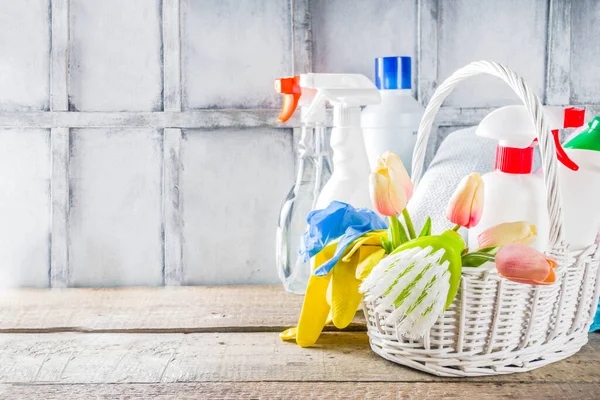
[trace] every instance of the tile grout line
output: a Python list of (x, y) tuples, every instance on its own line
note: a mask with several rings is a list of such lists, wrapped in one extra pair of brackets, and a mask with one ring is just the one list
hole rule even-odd
[(417, 93), (419, 102), (424, 105), (428, 103), (437, 86), (438, 64), (438, 35), (439, 11), (439, 0), (418, 0), (417, 38)]
[[(70, 283), (70, 278), (68, 250), (68, 229), (69, 197), (68, 172), (69, 164), (69, 129), (67, 125), (53, 124), (50, 130), (51, 177), (50, 184), (50, 207), (51, 219), (49, 283), (51, 287), (68, 287)], [(52, 0), (50, 14), (51, 33), (50, 108), (52, 112), (59, 112), (68, 111), (68, 57), (69, 35), (69, 0)]]
[[(163, 138), (162, 217), (163, 263), (163, 284), (169, 286), (176, 286), (184, 284), (183, 257), (183, 218), (181, 212), (182, 201), (181, 194), (181, 182), (180, 178), (182, 169), (181, 157), (182, 135), (182, 129), (172, 126), (176, 125), (163, 120), (164, 124)], [(164, 110), (163, 117), (166, 113), (181, 114), (182, 106), (181, 51), (181, 37), (180, 0), (162, 0), (163, 66), (163, 98)]]
[(546, 74), (545, 103), (551, 105), (566, 105), (570, 103), (571, 97), (571, 82), (570, 78), (571, 72), (571, 0), (549, 0), (547, 39), (546, 52)]

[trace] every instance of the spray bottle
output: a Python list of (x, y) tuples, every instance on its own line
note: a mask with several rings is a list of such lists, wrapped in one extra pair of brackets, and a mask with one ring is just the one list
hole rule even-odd
[[(468, 237), (469, 248), (478, 249), (478, 235), (485, 230), (500, 223), (508, 222), (525, 221), (537, 227), (537, 239), (531, 246), (541, 251), (545, 251), (550, 228), (548, 216), (543, 175), (532, 173), (533, 166), (534, 146), (537, 141), (535, 129), (525, 106), (506, 106), (492, 112), (485, 117), (477, 128), (476, 135), (486, 138), (494, 139), (499, 142), (496, 153), (495, 171), (483, 175), (485, 204), (482, 217), (478, 225), (470, 229)], [(544, 112), (555, 138), (558, 160), (570, 170), (578, 170), (577, 166), (566, 154), (560, 145), (557, 129), (564, 126), (564, 110), (559, 108), (545, 108)]]
[(576, 173), (561, 166), (559, 168), (559, 180), (564, 209), (565, 240), (570, 245), (569, 250), (574, 251), (584, 250), (594, 243), (600, 230), (600, 117), (596, 117), (589, 124), (585, 130), (567, 142), (564, 146), (567, 153), (581, 168)]
[(306, 113), (316, 94), (316, 90), (300, 86), (300, 76), (276, 79), (275, 84), (275, 91), (284, 95), (281, 112), (277, 121), (284, 123), (290, 119), (299, 105), (302, 123), (300, 139), (296, 146), (296, 180), (283, 202), (280, 210), (276, 240), (276, 261), (279, 277), (288, 293), (304, 294), (310, 274), (310, 262), (306, 262), (298, 254), (299, 245), (302, 235), (306, 229), (306, 216), (315, 206), (319, 195), (324, 185), (329, 179), (331, 175), (331, 169), (328, 145), (326, 141), (325, 128), (326, 115), (324, 105), (311, 111), (310, 116)]
[(381, 101), (381, 96), (375, 85), (366, 77), (360, 74), (311, 74), (300, 75), (300, 86), (315, 89), (316, 93), (313, 101), (306, 113), (310, 116), (328, 102), (333, 106), (333, 126), (331, 134), (331, 146), (334, 152), (333, 161), (333, 174), (323, 189), (315, 205), (315, 209), (322, 209), (328, 206), (333, 200), (348, 203), (358, 208), (372, 208), (369, 192), (369, 164), (364, 144), (361, 126), (361, 106), (377, 104)]

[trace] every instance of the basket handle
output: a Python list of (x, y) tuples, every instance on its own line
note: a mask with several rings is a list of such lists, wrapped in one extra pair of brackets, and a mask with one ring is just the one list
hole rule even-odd
[(542, 106), (538, 97), (519, 75), (499, 63), (487, 61), (478, 61), (467, 65), (455, 72), (440, 85), (436, 90), (427, 106), (418, 129), (418, 135), (413, 155), (412, 178), (415, 186), (417, 186), (423, 174), (425, 154), (427, 145), (434, 119), (443, 102), (446, 98), (459, 83), (471, 77), (482, 74), (488, 74), (500, 78), (512, 88), (524, 104), (533, 121), (539, 141), (546, 189), (548, 211), (550, 220), (550, 231), (548, 245), (549, 252), (553, 254), (563, 254), (566, 249), (563, 239), (563, 222), (562, 201), (558, 184), (556, 152), (554, 141), (544, 117)]

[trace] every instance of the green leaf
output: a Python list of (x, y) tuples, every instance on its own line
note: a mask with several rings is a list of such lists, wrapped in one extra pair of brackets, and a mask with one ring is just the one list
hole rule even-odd
[(476, 252), (470, 253), (462, 256), (462, 261), (463, 267), (478, 267), (482, 265), (487, 262), (491, 262), (495, 261), (495, 256), (490, 254)]
[(497, 255), (496, 254), (500, 247), (498, 246), (492, 246), (494, 247), (490, 247), (478, 249), (477, 248), (476, 253), (485, 253), (493, 255)]
[(402, 213), (410, 239), (415, 239), (416, 235), (412, 221), (407, 208), (405, 208), (402, 212)]
[(432, 224), (431, 217), (427, 217), (427, 218), (419, 235), (419, 237), (431, 236)]
[(409, 238), (403, 225), (399, 223), (398, 224), (398, 228), (399, 226), (398, 232), (400, 240), (400, 245), (404, 244), (405, 242), (409, 241)]
[(389, 216), (390, 225), (389, 229), (391, 234), (390, 238), (391, 240), (393, 250), (409, 240), (405, 229), (403, 225), (398, 220), (397, 216)]
[(467, 254), (468, 254), (469, 250), (469, 248), (468, 247), (464, 247), (466, 248), (462, 251), (461, 255), (463, 256)]
[(393, 250), (391, 242), (385, 237), (381, 237), (381, 242), (382, 246), (386, 253), (386, 254), (390, 254)]

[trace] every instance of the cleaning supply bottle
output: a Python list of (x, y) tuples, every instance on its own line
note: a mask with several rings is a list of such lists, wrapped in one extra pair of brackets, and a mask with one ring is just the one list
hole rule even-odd
[(575, 161), (580, 168), (576, 173), (559, 165), (559, 181), (563, 203), (565, 238), (571, 251), (583, 251), (594, 243), (600, 230), (600, 115), (591, 121), (585, 130), (573, 138), (564, 145), (566, 153)]
[(370, 168), (364, 145), (361, 124), (361, 106), (374, 104), (378, 104), (381, 100), (381, 95), (373, 83), (366, 76), (359, 74), (331, 74), (311, 73), (300, 75), (300, 87), (316, 89), (315, 97), (306, 112), (306, 117), (310, 116), (328, 102), (333, 106), (333, 125), (331, 133), (331, 146), (333, 150), (333, 172), (331, 178), (324, 187), (316, 203), (315, 209), (324, 209), (333, 201), (338, 201), (350, 204), (357, 208), (372, 208), (369, 192), (369, 180)]
[(375, 83), (381, 94), (381, 104), (367, 106), (362, 113), (362, 123), (365, 146), (371, 168), (375, 167), (378, 156), (389, 150), (399, 156), (410, 173), (413, 152), (416, 141), (418, 128), (424, 109), (412, 96), (411, 89), (412, 84), (411, 67), (411, 57), (380, 57), (375, 59)]
[[(534, 145), (537, 140), (535, 128), (525, 106), (506, 106), (492, 112), (484, 118), (476, 130), (477, 135), (486, 138), (494, 139), (499, 142), (496, 151), (495, 171), (485, 174), (482, 178), (484, 182), (484, 203), (483, 214), (479, 223), (476, 227), (469, 229), (468, 238), (468, 247), (473, 250), (479, 248), (478, 235), (485, 230), (500, 223), (508, 222), (525, 221), (536, 226), (538, 236), (532, 246), (538, 250), (545, 251), (549, 233), (549, 221), (543, 176), (539, 174), (532, 174), (534, 151)], [(563, 127), (563, 116), (560, 109), (545, 108), (544, 112), (549, 126), (553, 128)], [(558, 158), (564, 165), (573, 170), (578, 168), (564, 153), (558, 141), (558, 130), (555, 134)]]
[(275, 84), (275, 91), (284, 95), (282, 109), (277, 121), (284, 122), (289, 120), (298, 106), (300, 106), (302, 127), (300, 139), (296, 146), (296, 180), (283, 202), (280, 211), (276, 239), (276, 261), (279, 277), (288, 293), (304, 294), (310, 275), (310, 261), (305, 261), (298, 253), (301, 238), (306, 229), (306, 218), (310, 211), (315, 207), (318, 196), (331, 175), (331, 168), (325, 130), (325, 106), (315, 109), (309, 117), (304, 114), (314, 98), (316, 92), (311, 89), (300, 87), (300, 76), (276, 79)]

